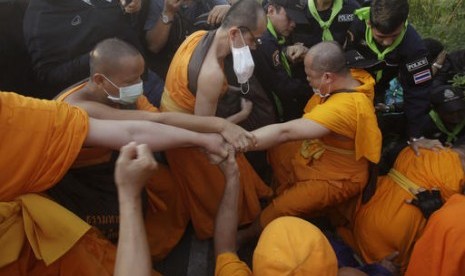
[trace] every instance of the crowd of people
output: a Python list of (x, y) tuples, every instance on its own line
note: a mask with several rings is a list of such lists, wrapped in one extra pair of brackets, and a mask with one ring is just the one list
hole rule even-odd
[[(408, 21), (409, 0), (61, 0), (0, 0), (6, 23), (0, 26), (0, 35), (6, 39), (0, 46), (0, 184), (0, 275), (158, 275), (152, 264), (163, 260), (180, 241), (190, 223), (198, 240), (214, 240), (215, 275), (464, 275), (465, 267), (464, 224), (457, 218), (464, 212), (465, 198), (465, 49), (447, 53), (440, 40), (422, 37)], [(258, 240), (251, 264), (240, 260), (237, 250)]]

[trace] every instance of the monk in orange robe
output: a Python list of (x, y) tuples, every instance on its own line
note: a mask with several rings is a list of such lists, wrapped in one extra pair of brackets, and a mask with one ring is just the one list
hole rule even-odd
[[(67, 102), (82, 108), (92, 117), (99, 118), (124, 120), (137, 119), (163, 123), (195, 131), (204, 132), (220, 133), (232, 144), (240, 147), (251, 135), (240, 127), (221, 118), (215, 117), (202, 117), (179, 113), (159, 113), (157, 108), (151, 105), (140, 89), (129, 98), (125, 98), (125, 91), (121, 92), (121, 86), (127, 86), (136, 85), (142, 83), (140, 77), (144, 70), (144, 61), (142, 55), (135, 48), (123, 41), (116, 39), (107, 39), (98, 44), (93, 50), (90, 55), (92, 75), (89, 80), (72, 88), (58, 96), (58, 100)], [(182, 236), (190, 218), (180, 194), (178, 184), (175, 180), (170, 169), (166, 166), (159, 164), (158, 169), (145, 188), (148, 193), (150, 206), (147, 210), (145, 219), (151, 253), (154, 260), (158, 261), (166, 256), (179, 241)], [(76, 161), (80, 167), (86, 164), (95, 164), (103, 158), (99, 157), (110, 150), (92, 148), (83, 150)], [(94, 157), (88, 152), (95, 152)]]
[(461, 194), (455, 194), (450, 197), (444, 205), (430, 217), (422, 235), (415, 245), (410, 260), (407, 270), (405, 275), (410, 276), (422, 275), (422, 276), (445, 275), (465, 275), (465, 242), (463, 238), (465, 234), (465, 225), (461, 219), (465, 214), (465, 196)]
[(23, 97), (14, 93), (0, 92), (0, 126), (2, 142), (0, 148), (1, 157), (0, 164), (0, 218), (0, 275), (75, 275), (79, 273), (87, 275), (111, 275), (113, 271), (115, 252), (115, 248), (87, 224), (57, 204), (37, 194), (48, 189), (60, 180), (74, 161), (82, 146), (97, 146), (118, 149), (131, 141), (147, 144), (151, 150), (156, 151), (178, 146), (201, 146), (221, 156), (226, 156), (222, 138), (215, 135), (200, 134), (150, 122), (138, 121), (106, 121), (89, 118), (84, 111), (66, 104)]
[(401, 267), (401, 271), (405, 271), (414, 244), (421, 235), (427, 221), (419, 210), (414, 206), (407, 204), (406, 201), (415, 197), (410, 190), (438, 188), (441, 192), (442, 197), (446, 200), (452, 195), (461, 191), (465, 177), (460, 156), (455, 150), (447, 149), (436, 152), (429, 150), (421, 150), (418, 157), (411, 148), (405, 148), (398, 157), (393, 168), (388, 175), (379, 178), (376, 191), (368, 203), (361, 206), (356, 215), (353, 231), (353, 237), (346, 236), (347, 243), (353, 244), (368, 263), (379, 261), (386, 255), (398, 250), (399, 255), (395, 261)]
[[(278, 217), (291, 215), (305, 217), (319, 215), (323, 212), (331, 210), (351, 222), (357, 199), (367, 183), (369, 171), (369, 162), (377, 163), (380, 157), (381, 141), (381, 134), (378, 128), (372, 102), (363, 91), (373, 88), (374, 80), (369, 77), (362, 78), (363, 82), (353, 77), (346, 65), (343, 51), (338, 45), (331, 42), (322, 42), (309, 49), (304, 61), (307, 78), (315, 93), (310, 100), (303, 118), (284, 123), (267, 126), (253, 132), (257, 139), (256, 149), (265, 149), (287, 141), (306, 139), (303, 143), (284, 144), (284, 158), (280, 159), (279, 154), (274, 153), (276, 160), (270, 163), (279, 165), (272, 167), (277, 171), (284, 168), (291, 176), (281, 178), (281, 185), (278, 189), (279, 195), (262, 212), (259, 219), (248, 228), (239, 233), (239, 240), (244, 241), (256, 236), (269, 223)], [(280, 161), (291, 158), (290, 151), (294, 153), (289, 165)]]
[[(218, 100), (226, 91), (228, 86), (223, 70), (223, 62), (226, 57), (231, 54), (231, 44), (235, 47), (248, 46), (255, 49), (255, 38), (261, 35), (266, 27), (265, 12), (255, 0), (242, 0), (231, 7), (220, 28), (213, 33), (202, 31), (197, 32), (188, 37), (178, 49), (170, 66), (165, 83), (165, 90), (162, 96), (161, 105), (161, 111), (179, 112), (204, 116), (214, 116), (217, 110)], [(224, 190), (224, 181), (221, 171), (215, 166), (211, 165), (203, 154), (197, 151), (189, 149), (174, 149), (166, 152), (169, 165), (181, 187), (197, 237), (201, 239), (212, 237), (214, 220), (220, 200)], [(253, 221), (261, 210), (259, 198), (271, 195), (271, 191), (262, 181), (241, 153), (237, 157), (241, 175), (241, 190), (239, 203), (240, 223), (244, 224)], [(189, 91), (188, 65), (193, 53), (197, 46), (204, 47), (201, 43), (202, 39), (209, 36), (213, 36), (211, 44), (202, 63), (197, 81), (197, 91)], [(244, 109), (228, 118), (232, 123), (237, 123), (246, 118), (251, 111), (251, 103), (244, 103)]]

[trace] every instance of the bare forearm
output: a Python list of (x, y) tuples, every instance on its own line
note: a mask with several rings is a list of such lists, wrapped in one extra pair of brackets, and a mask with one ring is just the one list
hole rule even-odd
[(225, 252), (235, 252), (236, 248), (236, 240), (238, 221), (238, 201), (240, 184), (239, 183), (239, 175), (237, 174), (232, 177), (226, 178), (226, 182), (224, 194), (217, 213), (215, 224), (214, 242), (215, 248), (215, 256)]
[(275, 124), (269, 125), (258, 129), (252, 132), (255, 136), (257, 141), (256, 146), (253, 150), (264, 150), (285, 142), (290, 140), (289, 133), (283, 124)]
[(225, 120), (221, 118), (212, 116), (198, 116), (194, 115), (175, 112), (164, 112), (158, 113), (155, 117), (157, 122), (198, 132), (207, 133), (219, 133), (224, 130), (225, 124)]
[(142, 213), (142, 206), (140, 197), (133, 199), (122, 199), (123, 195), (120, 195), (120, 218), (119, 237), (115, 268), (115, 275), (151, 275), (151, 264), (150, 255)]
[(202, 134), (162, 124), (145, 121), (124, 121), (102, 120), (90, 119), (89, 133), (85, 142), (85, 146), (101, 146), (117, 150), (124, 145), (132, 141), (142, 144), (147, 144), (152, 151), (159, 151), (177, 147), (196, 146), (206, 147), (209, 140), (204, 136), (208, 134)]
[(306, 139), (311, 139), (323, 137), (331, 132), (330, 130), (322, 125), (311, 120), (300, 118), (302, 119), (297, 119), (284, 123), (269, 125), (256, 130), (251, 133), (255, 135), (257, 141), (256, 146), (253, 150), (263, 150), (285, 142)]

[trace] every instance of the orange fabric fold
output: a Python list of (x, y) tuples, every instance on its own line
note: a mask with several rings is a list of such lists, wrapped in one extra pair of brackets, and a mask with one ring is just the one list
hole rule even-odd
[(465, 196), (459, 194), (455, 194), (449, 198), (442, 208), (434, 213), (429, 219), (422, 236), (416, 243), (405, 276), (412, 276), (420, 275), (424, 276), (449, 275), (465, 275), (465, 240), (463, 239), (465, 232), (465, 225), (461, 219), (465, 216)]
[[(195, 105), (195, 97), (188, 89), (188, 65), (195, 48), (207, 32), (208, 31), (198, 31), (195, 32), (185, 39), (178, 49), (171, 62), (167, 75), (165, 83), (165, 89), (164, 93), (169, 93), (169, 96), (174, 103), (182, 109), (189, 111), (193, 114)], [(167, 110), (166, 101), (162, 97), (161, 106), (161, 111), (176, 111), (171, 108)]]
[(250, 269), (246, 263), (242, 262), (236, 254), (228, 252), (229, 253), (223, 253), (219, 255), (216, 259), (215, 276), (249, 276), (253, 275)]
[(355, 159), (358, 160), (363, 157), (374, 163), (378, 162), (380, 158), (381, 148), (381, 133), (378, 127), (374, 109), (372, 102), (368, 100), (365, 94), (361, 93), (352, 92), (350, 93), (339, 93), (331, 96), (323, 103), (316, 106), (309, 112), (304, 114), (303, 118), (312, 120), (320, 124), (336, 133), (344, 136), (355, 141)]
[[(426, 221), (420, 211), (415, 207), (404, 202), (408, 199), (412, 199), (412, 195), (395, 183), (391, 177), (385, 176), (379, 179), (376, 192), (367, 204), (361, 206), (356, 215), (353, 233), (358, 250), (367, 262), (375, 262), (380, 260), (395, 251), (399, 251), (399, 257), (395, 260), (404, 270), (407, 265), (414, 243), (422, 234)], [(410, 148), (405, 148), (397, 158), (394, 168), (418, 186), (428, 189), (435, 187), (439, 188), (444, 199), (448, 199), (452, 195), (459, 192), (465, 178), (459, 157), (456, 153), (449, 149), (436, 152), (425, 150), (421, 150), (420, 156), (416, 156)]]
[(61, 179), (77, 157), (88, 131), (88, 118), (86, 113), (80, 109), (66, 104), (52, 101), (40, 100), (24, 97), (14, 93), (0, 92), (0, 145), (0, 157), (0, 166), (1, 170), (0, 177), (0, 201), (10, 201), (22, 194), (36, 192), (41, 192), (48, 189)]
[[(213, 236), (214, 225), (217, 209), (222, 198), (225, 184), (224, 176), (218, 166), (210, 164), (205, 154), (196, 148), (180, 148), (170, 150), (166, 152), (169, 164), (175, 178), (178, 182), (193, 224), (196, 234), (199, 239), (206, 239)], [(240, 182), (239, 207), (238, 211), (240, 224), (246, 224), (251, 222), (257, 217), (261, 210), (259, 198), (267, 197), (271, 196), (271, 189), (265, 185), (248, 162), (243, 154), (238, 154), (236, 157), (240, 173)]]

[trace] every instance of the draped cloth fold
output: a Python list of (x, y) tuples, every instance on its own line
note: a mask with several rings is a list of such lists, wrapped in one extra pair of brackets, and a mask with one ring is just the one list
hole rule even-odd
[(35, 255), (38, 260), (43, 260), (46, 265), (51, 264), (66, 253), (90, 228), (90, 226), (72, 213), (54, 202), (46, 198), (36, 194), (26, 194), (17, 198), (13, 201), (9, 202), (0, 202), (0, 215), (1, 219), (0, 230), (0, 247), (2, 250), (0, 253), (0, 268), (16, 260), (20, 254), (25, 241), (29, 242)]

